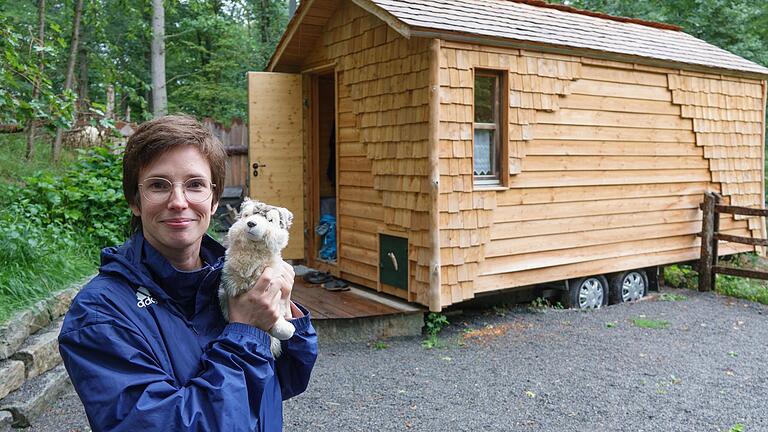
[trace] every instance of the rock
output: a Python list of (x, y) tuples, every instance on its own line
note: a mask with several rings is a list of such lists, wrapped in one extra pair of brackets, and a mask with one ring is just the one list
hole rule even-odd
[(83, 284), (79, 284), (77, 287), (73, 287), (57, 292), (51, 299), (49, 305), (50, 314), (55, 319), (63, 315), (67, 312), (72, 301), (79, 290), (79, 288)]
[(52, 321), (66, 313), (72, 300), (83, 285), (94, 276), (90, 276), (74, 284), (69, 288), (59, 291), (47, 299), (35, 303), (31, 308), (19, 312), (12, 316), (6, 324), (0, 326), (0, 360), (10, 357), (22, 344), (28, 336), (49, 325)]
[(13, 419), (12, 415), (10, 412), (6, 411), (0, 411), (0, 432), (6, 431), (10, 431)]
[(6, 360), (4, 361), (0, 361), (0, 399), (3, 399), (7, 395), (18, 388), (24, 383), (25, 375), (25, 366), (23, 362), (15, 360)]
[(26, 373), (26, 378), (31, 379), (47, 371), (61, 363), (61, 359), (58, 349), (58, 343), (57, 339), (63, 323), (63, 318), (60, 318), (46, 329), (28, 338), (15, 354), (11, 356), (12, 359), (24, 362)]
[(48, 306), (48, 299), (37, 301), (29, 310), (33, 315), (29, 329), (28, 334), (33, 334), (46, 327), (50, 324), (52, 320)]
[(29, 336), (31, 324), (35, 318), (35, 314), (30, 310), (24, 310), (11, 317), (7, 323), (0, 327), (0, 360), (8, 358), (12, 354), (21, 346), (25, 339)]
[(63, 364), (27, 382), (0, 402), (0, 411), (10, 411), (13, 417), (13, 427), (29, 427), (31, 421), (64, 392), (69, 384), (69, 378)]

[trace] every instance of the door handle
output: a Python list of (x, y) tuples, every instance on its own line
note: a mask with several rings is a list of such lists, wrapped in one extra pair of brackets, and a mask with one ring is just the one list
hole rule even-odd
[(264, 164), (260, 164), (257, 162), (256, 162), (252, 164), (253, 172), (253, 176), (256, 177), (259, 175), (258, 170), (260, 167), (264, 167), (265, 169), (266, 165)]
[(392, 252), (388, 252), (387, 256), (389, 257), (392, 262), (395, 271), (398, 271), (398, 263), (395, 254)]

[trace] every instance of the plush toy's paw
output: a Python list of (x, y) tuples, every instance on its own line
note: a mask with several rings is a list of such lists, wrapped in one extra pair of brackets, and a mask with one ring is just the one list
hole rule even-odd
[(273, 356), (275, 359), (279, 357), (280, 356), (282, 352), (282, 348), (281, 341), (275, 337), (271, 337), (270, 340), (271, 344), (270, 345), (270, 351), (272, 352)]
[(269, 333), (272, 336), (280, 340), (286, 340), (290, 339), (293, 335), (295, 331), (294, 325), (289, 322), (282, 317), (278, 319), (278, 320), (270, 330)]

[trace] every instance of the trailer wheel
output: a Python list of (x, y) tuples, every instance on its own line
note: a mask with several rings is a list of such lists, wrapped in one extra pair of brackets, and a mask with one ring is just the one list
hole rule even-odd
[(611, 303), (621, 303), (638, 300), (646, 295), (648, 291), (648, 279), (646, 273), (642, 270), (632, 270), (615, 274), (611, 277), (610, 284), (610, 295)]
[(569, 289), (566, 298), (566, 303), (569, 308), (580, 309), (594, 309), (599, 308), (608, 304), (608, 282), (604, 276), (592, 276), (570, 280), (568, 285)]

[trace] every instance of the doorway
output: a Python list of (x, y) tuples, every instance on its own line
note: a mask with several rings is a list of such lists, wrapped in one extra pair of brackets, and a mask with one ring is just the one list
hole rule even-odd
[(336, 265), (338, 261), (337, 202), (337, 163), (338, 157), (336, 115), (336, 79), (333, 71), (312, 76), (312, 135), (309, 165), (311, 191), (309, 195), (311, 227), (308, 255), (311, 267), (338, 275)]

